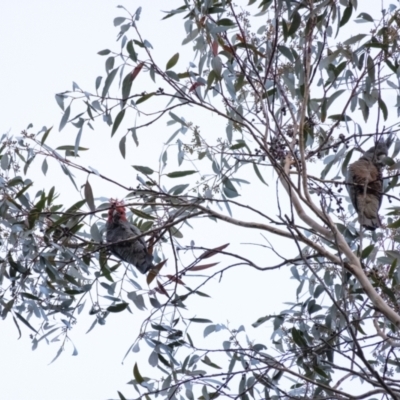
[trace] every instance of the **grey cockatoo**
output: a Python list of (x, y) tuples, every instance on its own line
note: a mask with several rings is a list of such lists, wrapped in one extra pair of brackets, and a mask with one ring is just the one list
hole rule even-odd
[(379, 210), (381, 205), (383, 194), (383, 184), (381, 172), (383, 164), (383, 159), (388, 155), (388, 147), (390, 146), (391, 138), (386, 141), (381, 140), (374, 146), (364, 153), (360, 159), (350, 165), (348, 169), (346, 182), (351, 201), (358, 215), (360, 224), (369, 230), (374, 230), (380, 226)]
[(110, 199), (110, 207), (108, 214), (108, 219), (106, 225), (106, 237), (108, 243), (115, 243), (109, 247), (113, 255), (133, 265), (143, 274), (153, 267), (153, 257), (149, 252), (143, 237), (131, 240), (126, 240), (142, 233), (139, 229), (127, 221), (124, 203), (121, 201)]

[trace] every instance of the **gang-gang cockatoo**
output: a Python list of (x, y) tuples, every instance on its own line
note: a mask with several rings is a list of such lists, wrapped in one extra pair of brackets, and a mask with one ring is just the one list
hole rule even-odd
[(136, 239), (128, 240), (129, 238), (133, 238), (143, 233), (138, 228), (127, 221), (125, 204), (121, 201), (110, 199), (110, 208), (108, 214), (108, 219), (106, 225), (106, 237), (108, 243), (115, 243), (109, 246), (111, 253), (120, 259), (133, 265), (143, 274), (153, 267), (153, 257), (149, 252), (143, 237), (138, 238)]
[(346, 182), (352, 203), (358, 215), (360, 224), (369, 230), (374, 230), (380, 226), (379, 210), (382, 202), (383, 192), (383, 184), (381, 172), (383, 164), (383, 159), (387, 156), (390, 143), (390, 138), (385, 142), (382, 140), (365, 152), (361, 158), (350, 165), (347, 174)]

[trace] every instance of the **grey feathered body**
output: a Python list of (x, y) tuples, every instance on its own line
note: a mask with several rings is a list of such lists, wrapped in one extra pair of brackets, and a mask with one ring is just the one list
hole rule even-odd
[(110, 250), (116, 257), (133, 265), (143, 274), (153, 267), (153, 256), (149, 253), (143, 237), (132, 240), (126, 240), (132, 237), (139, 235), (142, 233), (139, 229), (125, 220), (121, 220), (121, 216), (118, 211), (114, 211), (112, 219), (106, 222), (106, 237), (108, 243), (116, 243), (116, 244), (109, 246)]
[(374, 230), (380, 226), (379, 210), (382, 202), (383, 183), (381, 174), (382, 162), (382, 157), (387, 156), (387, 147), (384, 142), (380, 142), (370, 149), (358, 160), (350, 165), (347, 174), (346, 182), (351, 201), (358, 215), (360, 224), (370, 230)]

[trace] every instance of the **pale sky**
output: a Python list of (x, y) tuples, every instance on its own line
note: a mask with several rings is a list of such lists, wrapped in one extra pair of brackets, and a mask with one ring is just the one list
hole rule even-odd
[[(178, 49), (183, 54), (190, 51), (190, 45), (179, 49), (185, 34), (181, 17), (160, 21), (163, 15), (159, 10), (169, 10), (181, 5), (179, 0), (124, 1), (86, 0), (63, 2), (47, 0), (2, 0), (0, 4), (1, 106), (0, 134), (7, 132), (16, 135), (30, 123), (34, 125), (34, 132), (44, 126), (55, 126), (49, 140), (59, 145), (75, 143), (76, 130), (68, 126), (59, 134), (58, 127), (62, 113), (54, 98), (55, 93), (72, 88), (72, 80), (82, 88), (93, 90), (95, 77), (105, 75), (104, 64), (106, 58), (97, 55), (98, 50), (119, 48), (115, 41), (118, 31), (113, 25), (113, 18), (126, 15), (115, 6), (122, 4), (132, 12), (142, 4), (143, 9), (139, 27), (144, 37), (151, 42), (158, 59), (163, 66)], [(0, 323), (0, 399), (23, 400), (116, 399), (118, 389), (128, 398), (137, 394), (125, 384), (132, 378), (132, 367), (136, 361), (151, 375), (151, 368), (146, 366), (148, 353), (129, 355), (122, 366), (121, 361), (135, 338), (142, 319), (147, 314), (134, 309), (133, 315), (126, 312), (109, 316), (106, 326), (99, 326), (85, 335), (93, 320), (86, 308), (70, 335), (79, 352), (78, 356), (72, 357), (72, 347), (49, 366), (59, 347), (58, 343), (46, 344), (42, 342), (36, 350), (32, 352), (28, 329), (23, 329), (23, 337), (18, 341), (18, 333), (10, 317)], [(282, 301), (295, 301), (286, 294), (294, 293), (295, 283), (289, 279), (290, 273), (284, 270), (261, 274), (251, 269), (241, 269), (225, 274), (222, 284), (213, 281), (205, 291), (212, 296), (207, 307), (203, 300), (198, 304), (191, 304), (194, 316), (212, 319), (216, 323), (225, 323), (229, 320), (233, 328), (243, 324), (248, 327), (248, 335), (267, 342), (269, 337), (264, 326), (254, 330), (250, 325), (259, 317), (283, 309)], [(156, 159), (162, 144), (173, 132), (164, 122), (140, 136), (141, 147), (128, 146), (127, 160), (122, 160), (118, 148), (118, 137), (110, 139), (110, 129), (104, 124), (99, 124), (95, 132), (85, 131), (81, 144), (92, 149), (92, 153), (79, 162), (96, 167), (104, 174), (127, 182), (132, 174), (132, 186), (136, 181), (131, 165), (148, 165)], [(244, 242), (261, 241), (260, 234), (235, 228), (218, 226), (218, 230), (211, 223), (194, 232), (185, 233), (184, 245), (197, 238), (205, 245), (213, 247), (229, 242), (234, 246)], [(38, 185), (59, 184), (64, 185), (59, 190), (71, 204), (79, 199), (68, 179), (50, 166), (48, 177), (44, 178), (39, 164), (36, 168)], [(269, 208), (274, 200), (265, 188), (257, 192), (248, 189), (247, 198)], [(123, 192), (115, 193), (103, 183), (92, 180), (95, 196), (124, 196)], [(261, 250), (251, 246), (251, 251), (261, 265), (272, 265), (276, 259), (272, 254), (267, 260)], [(276, 241), (278, 248), (283, 251), (288, 242)], [(217, 335), (216, 347), (223, 341), (223, 334)], [(210, 115), (209, 130), (214, 125)], [(270, 182), (274, 179), (272, 175), (267, 175)], [(145, 278), (140, 276), (141, 281), (145, 286)], [(200, 333), (205, 328), (199, 325)]]

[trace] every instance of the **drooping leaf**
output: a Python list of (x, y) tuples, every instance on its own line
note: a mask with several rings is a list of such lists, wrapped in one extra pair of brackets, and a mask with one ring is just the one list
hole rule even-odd
[(126, 136), (123, 136), (120, 141), (119, 143), (119, 147), (121, 154), (123, 157), (124, 158), (125, 158), (126, 152)]
[(349, 2), (348, 6), (345, 8), (342, 19), (341, 18), (340, 24), (339, 26), (341, 27), (345, 25), (349, 20), (352, 14), (353, 7), (352, 3)]
[(110, 88), (111, 85), (119, 69), (119, 67), (117, 67), (109, 73), (105, 81), (102, 93), (102, 97), (106, 97)]
[(168, 70), (174, 67), (177, 63), (179, 59), (179, 53), (175, 53), (177, 54), (173, 55), (167, 63), (166, 66), (166, 70)]
[(131, 74), (130, 79), (132, 81), (136, 79), (134, 78), (136, 78), (143, 67), (144, 66), (144, 62), (142, 62), (138, 64), (134, 69)]
[(137, 55), (134, 49), (133, 42), (131, 39), (127, 44), (127, 50), (129, 55), (132, 60), (132, 61), (137, 62)]
[(70, 113), (70, 104), (65, 111), (62, 118), (60, 123), (59, 130), (60, 131), (64, 128), (68, 121)]
[(261, 182), (267, 186), (269, 185), (266, 183), (259, 170), (257, 164), (253, 163), (253, 167), (257, 176), (260, 180)]
[(52, 127), (50, 127), (50, 128), (46, 130), (41, 140), (41, 144), (43, 145), (44, 144), (52, 129)]
[(16, 312), (15, 313), (15, 314), (19, 320), (20, 320), (30, 329), (36, 333), (38, 333), (37, 330), (32, 327), (32, 326), (20, 313)]
[(149, 286), (150, 284), (159, 273), (162, 268), (166, 263), (168, 259), (165, 259), (151, 269), (150, 270), (147, 276), (146, 281)]
[(291, 36), (295, 34), (299, 27), (301, 22), (301, 17), (298, 11), (294, 11), (292, 15), (291, 23), (290, 27), (288, 31), (288, 36)]
[(124, 117), (126, 109), (124, 109), (120, 111), (115, 119), (112, 129), (111, 137), (112, 136), (113, 136), (117, 130)]
[(136, 362), (133, 369), (133, 374), (136, 381), (140, 384), (144, 382), (144, 378), (141, 375), (138, 367)]
[(91, 211), (94, 212), (96, 209), (94, 202), (93, 192), (90, 184), (88, 180), (85, 184), (84, 189), (84, 193), (85, 199)]

